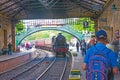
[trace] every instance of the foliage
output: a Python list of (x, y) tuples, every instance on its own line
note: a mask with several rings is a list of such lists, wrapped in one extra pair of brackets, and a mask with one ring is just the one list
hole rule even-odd
[[(69, 22), (69, 25), (72, 25), (78, 31), (86, 30), (90, 32), (95, 32), (95, 30), (94, 30), (94, 21), (91, 21), (90, 18), (76, 18), (75, 20), (73, 19), (73, 20), (71, 20), (71, 22)], [(86, 21), (88, 22), (88, 27), (87, 28), (84, 27), (84, 24), (82, 24)], [(73, 21), (74, 21), (74, 22)]]
[(23, 25), (23, 21), (20, 21), (20, 22), (16, 24), (16, 33), (18, 34), (24, 31), (25, 30), (25, 26)]
[(37, 32), (33, 34), (30, 35), (23, 40), (26, 41), (41, 39), (44, 38), (49, 38), (50, 36), (48, 31), (40, 31), (42, 32)]

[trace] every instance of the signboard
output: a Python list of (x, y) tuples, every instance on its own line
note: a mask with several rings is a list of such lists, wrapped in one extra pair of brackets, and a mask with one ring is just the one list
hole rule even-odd
[(88, 21), (84, 21), (83, 23), (83, 27), (86, 28), (88, 28)]

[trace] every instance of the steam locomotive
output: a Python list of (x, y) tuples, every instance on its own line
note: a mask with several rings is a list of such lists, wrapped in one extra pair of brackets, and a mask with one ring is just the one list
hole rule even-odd
[(46, 39), (40, 40), (35, 42), (35, 48), (38, 49), (42, 49), (52, 51), (55, 53), (56, 57), (66, 57), (66, 53), (68, 52), (69, 48), (69, 46), (66, 42), (66, 41), (65, 37), (60, 34), (56, 37), (54, 35), (52, 39), (48, 38), (50, 39)]
[(53, 42), (52, 40), (53, 44), (53, 50), (56, 54), (56, 57), (66, 57), (66, 53), (68, 52), (69, 48), (69, 46), (66, 42), (66, 40), (64, 36), (59, 33), (57, 37), (54, 37), (53, 41), (54, 40)]

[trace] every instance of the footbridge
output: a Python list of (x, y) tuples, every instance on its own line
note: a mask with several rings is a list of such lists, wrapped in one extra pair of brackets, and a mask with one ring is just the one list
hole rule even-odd
[(62, 31), (70, 34), (77, 38), (78, 40), (82, 40), (83, 38), (82, 34), (79, 34), (81, 33), (74, 28), (72, 27), (74, 26), (66, 25), (64, 26), (57, 26), (59, 27), (54, 26), (50, 27), (52, 26), (48, 27), (50, 26), (42, 27), (38, 27), (30, 28), (24, 32), (19, 34), (20, 35), (16, 35), (16, 44), (19, 45), (24, 38), (36, 32), (40, 31), (49, 30), (53, 30)]

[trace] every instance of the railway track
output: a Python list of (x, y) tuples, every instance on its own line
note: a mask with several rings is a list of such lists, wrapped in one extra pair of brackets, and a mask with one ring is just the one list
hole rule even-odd
[(0, 75), (0, 80), (61, 80), (68, 79), (68, 76), (67, 78), (63, 78), (65, 77), (64, 74), (70, 75), (69, 74), (70, 68), (70, 64), (69, 59), (68, 57), (64, 58), (57, 58), (53, 55), (51, 56), (52, 53), (48, 51), (42, 51), (43, 55), (44, 53), (45, 55), (41, 57), (41, 56), (27, 63), (12, 70), (7, 72)]
[(50, 64), (52, 65), (47, 68), (49, 69), (47, 69), (42, 73), (44, 74), (42, 74), (35, 80), (62, 80), (63, 78), (63, 76), (66, 70), (66, 67), (68, 58), (56, 58), (52, 64)]
[[(40, 57), (35, 58), (35, 59), (21, 66), (17, 67), (15, 69), (13, 69), (5, 73), (4, 73), (0, 75), (0, 80), (18, 80), (17, 78), (19, 78), (21, 76), (33, 70), (36, 68), (37, 69), (38, 67), (40, 67), (39, 65), (43, 65), (43, 63), (45, 63), (46, 60), (48, 60), (48, 56), (47, 53), (42, 51), (42, 52), (40, 51), (41, 53), (44, 53), (44, 56), (42, 56), (42, 57), (40, 56)], [(23, 80), (23, 79), (20, 78), (19, 80)], [(41, 67), (41, 69), (44, 67)], [(28, 78), (29, 76), (26, 76)], [(52, 60), (52, 58), (50, 58)], [(26, 80), (25, 78), (24, 80)], [(30, 74), (30, 73), (29, 73)]]
[(62, 80), (69, 80), (69, 75), (71, 70), (72, 64), (72, 56), (70, 52), (68, 54), (69, 59), (68, 57), (67, 61), (66, 70), (65, 70)]

